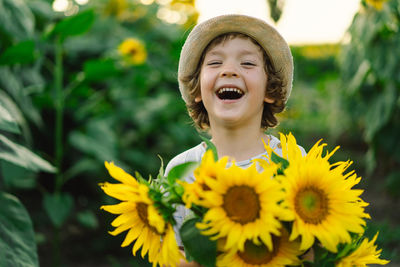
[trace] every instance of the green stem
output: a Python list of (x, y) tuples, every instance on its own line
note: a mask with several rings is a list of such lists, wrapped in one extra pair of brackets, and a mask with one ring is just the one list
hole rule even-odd
[(65, 87), (64, 92), (64, 98), (67, 98), (73, 91), (75, 89), (84, 81), (84, 77), (83, 73), (78, 73), (80, 74), (77, 74), (74, 80), (69, 84)]
[(61, 250), (60, 245), (60, 229), (57, 227), (56, 227), (52, 230), (54, 230), (53, 243), (53, 266), (60, 266), (60, 262), (61, 258), (60, 253)]
[(62, 181), (62, 174), (61, 169), (63, 153), (62, 132), (63, 134), (63, 111), (64, 107), (63, 84), (63, 70), (62, 47), (62, 43), (61, 38), (58, 38), (56, 43), (55, 50), (55, 107), (56, 111), (55, 132), (55, 164), (57, 168), (56, 178), (55, 185), (55, 193), (59, 193), (61, 191)]

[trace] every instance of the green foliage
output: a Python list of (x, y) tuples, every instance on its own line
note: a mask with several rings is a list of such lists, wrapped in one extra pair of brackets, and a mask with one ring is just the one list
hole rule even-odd
[[(18, 134), (20, 131), (16, 122), (12, 117), (9, 111), (6, 109), (4, 104), (2, 103), (1, 103), (2, 105), (0, 107), (0, 130), (2, 130)], [(3, 102), (1, 98), (0, 97), (0, 102), (1, 102)]]
[(63, 40), (64, 40), (68, 37), (73, 36), (80, 35), (88, 31), (91, 27), (95, 19), (95, 14), (93, 10), (86, 10), (76, 15), (62, 20), (55, 25), (53, 29), (49, 32), (47, 37), (57, 36)]
[(363, 137), (370, 147), (369, 160), (370, 172), (374, 169), (378, 157), (384, 159), (390, 172), (390, 165), (398, 164), (400, 160), (398, 134), (400, 130), (400, 107), (399, 103), (400, 95), (400, 78), (398, 74), (399, 67), (400, 41), (399, 29), (400, 25), (400, 1), (396, 0), (385, 1), (382, 10), (377, 10), (364, 2), (361, 10), (357, 13), (349, 30), (352, 37), (350, 43), (345, 47), (341, 56), (341, 68), (344, 84), (342, 92), (345, 106), (356, 123), (354, 127), (360, 127), (363, 132)]
[(36, 179), (34, 171), (25, 168), (2, 160), (0, 163), (0, 173), (3, 179), (4, 187), (7, 189), (17, 188), (22, 189), (31, 189), (35, 188), (36, 184)]
[(51, 221), (55, 227), (60, 228), (65, 222), (68, 217), (71, 213), (74, 205), (73, 199), (71, 195), (67, 193), (57, 193), (53, 194), (45, 194), (43, 201), (43, 206)]
[(24, 64), (32, 62), (34, 59), (34, 53), (35, 45), (33, 41), (29, 40), (28, 41), (24, 41), (20, 42), (13, 46), (9, 47), (1, 54), (0, 59), (0, 65), (10, 65), (20, 63), (20, 64)]
[(194, 169), (198, 166), (198, 163), (196, 162), (186, 162), (188, 163), (181, 164), (172, 168), (168, 174), (167, 179), (169, 184), (172, 185), (176, 183), (176, 180), (186, 176), (191, 173), (192, 173)]
[(277, 172), (279, 173), (277, 174), (283, 174), (285, 169), (289, 166), (289, 161), (279, 156), (275, 153), (273, 152), (271, 156), (271, 161), (275, 163), (280, 165), (280, 166)]
[[(33, 36), (35, 24), (34, 23), (34, 18), (33, 14), (26, 4), (24, 0), (1, 0), (0, 3), (1, 8), (0, 11), (0, 30), (2, 37), (5, 36), (14, 40), (22, 40)], [(4, 43), (7, 43), (6, 39)]]
[(283, 9), (285, 0), (267, 0), (268, 5), (269, 3), (270, 13), (270, 17), (275, 21), (273, 22), (278, 22), (282, 14)]
[(318, 140), (322, 137), (325, 140), (330, 140), (329, 144), (334, 144), (343, 132), (347, 133), (347, 126), (349, 122), (349, 116), (341, 106), (340, 99), (339, 88), (340, 88), (337, 59), (341, 47), (337, 44), (328, 44), (324, 45), (313, 45), (295, 46), (291, 47), (294, 63), (294, 78), (293, 89), (285, 111), (277, 116), (280, 124), (277, 128), (270, 131), (277, 135), (279, 132), (286, 133), (292, 132), (299, 140), (301, 145), (307, 150)]
[(77, 213), (77, 219), (81, 224), (87, 228), (91, 229), (95, 229), (98, 227), (99, 223), (97, 218), (93, 211), (89, 210), (85, 210)]
[[(8, 190), (35, 189), (43, 194), (42, 206), (54, 228), (59, 229), (70, 223), (77, 222), (86, 229), (93, 231), (102, 225), (93, 209), (97, 209), (100, 201), (97, 190), (97, 182), (104, 181), (105, 171), (103, 161), (111, 160), (128, 169), (151, 173), (158, 164), (157, 153), (168, 160), (178, 152), (198, 142), (196, 131), (186, 125), (189, 121), (184, 104), (180, 97), (176, 79), (177, 62), (185, 29), (175, 25), (167, 25), (156, 18), (157, 5), (146, 6), (134, 1), (129, 2), (131, 11), (139, 12), (135, 19), (123, 20), (106, 12), (108, 1), (97, 1), (81, 7), (77, 14), (67, 17), (53, 11), (49, 2), (44, 0), (29, 1), (0, 0), (0, 34), (2, 41), (0, 45), (0, 133), (1, 184)], [(148, 56), (144, 65), (126, 65), (118, 51), (118, 46), (125, 38), (140, 38), (145, 44)], [(56, 172), (53, 163), (58, 168), (54, 179), (37, 179), (44, 172)], [(76, 195), (67, 192), (80, 191), (93, 195), (84, 197), (90, 203), (82, 202), (82, 196), (76, 201)], [(56, 230), (54, 237), (55, 249), (59, 247)], [(47, 224), (38, 219), (38, 230)], [(29, 194), (26, 199), (29, 206), (36, 202), (30, 203)], [(53, 164), (44, 160), (40, 156), (50, 160)]]
[(4, 136), (0, 134), (0, 143), (2, 150), (0, 153), (0, 159), (7, 161), (25, 168), (30, 169), (36, 171), (41, 171), (54, 172), (55, 168), (49, 163), (38, 156), (25, 147), (15, 143)]
[(32, 223), (28, 213), (19, 200), (10, 194), (4, 192), (0, 192), (0, 266), (11, 266), (32, 267), (39, 266), (36, 244), (34, 236), (34, 232)]
[(398, 245), (400, 241), (400, 226), (397, 224), (392, 225), (388, 220), (384, 220), (380, 222), (373, 221), (369, 222), (368, 221), (365, 235), (371, 240), (376, 233), (379, 232), (379, 235), (376, 242), (377, 246), (382, 249), (382, 258), (386, 259), (390, 259), (392, 262), (396, 262), (400, 261), (400, 256), (399, 249)]
[(185, 247), (185, 251), (188, 259), (192, 259), (203, 266), (208, 267), (216, 266), (215, 265), (217, 253), (217, 241), (212, 241), (206, 236), (201, 234), (199, 230), (195, 226), (196, 223), (201, 221), (201, 218), (194, 218), (186, 221), (184, 223), (180, 229), (180, 234), (183, 243)]
[[(31, 70), (26, 70), (26, 75), (22, 75), (20, 79), (16, 79), (21, 70), (19, 65), (30, 63), (34, 58), (34, 41), (19, 41), (32, 36), (34, 22), (32, 14), (22, 1), (15, 1), (1, 0), (0, 5), (0, 34), (2, 41), (0, 49), (4, 51), (0, 56), (0, 76), (0, 165), (1, 175), (5, 188), (30, 188), (35, 185), (35, 181), (28, 170), (54, 172), (55, 168), (51, 164), (34, 153), (28, 148), (13, 141), (15, 137), (22, 133), (28, 142), (30, 133), (21, 110), (27, 111), (32, 108), (31, 117), (36, 123), (40, 124), (40, 118), (33, 108), (30, 99), (23, 91), (23, 81), (33, 81), (37, 77), (35, 72)], [(36, 245), (32, 223), (29, 215), (24, 207), (18, 199), (7, 193), (0, 191), (0, 266), (39, 266)], [(20, 110), (16, 102), (22, 106)]]
[(116, 68), (114, 60), (89, 60), (85, 62), (84, 67), (85, 78), (86, 80), (91, 82), (95, 81), (99, 81), (115, 76), (119, 74), (119, 70)]

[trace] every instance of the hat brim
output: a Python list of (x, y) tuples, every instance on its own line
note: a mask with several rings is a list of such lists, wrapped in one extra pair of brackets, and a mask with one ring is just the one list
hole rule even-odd
[(224, 15), (215, 17), (196, 25), (188, 36), (182, 48), (179, 64), (178, 73), (179, 89), (186, 104), (189, 100), (189, 89), (186, 84), (182, 80), (194, 73), (199, 63), (200, 58), (204, 50), (211, 41), (218, 36), (227, 33), (235, 32), (244, 34), (256, 40), (263, 48), (271, 61), (272, 65), (282, 78), (284, 84), (283, 89), (285, 93), (285, 103), (291, 92), (293, 77), (293, 58), (289, 47), (283, 37), (279, 34), (277, 30), (262, 20), (253, 17), (242, 15)]

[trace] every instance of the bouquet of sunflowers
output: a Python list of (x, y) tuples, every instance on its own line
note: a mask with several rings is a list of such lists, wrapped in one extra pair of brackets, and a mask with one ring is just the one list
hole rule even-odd
[[(121, 201), (114, 205), (107, 205), (100, 207), (111, 213), (119, 215), (111, 224), (116, 229), (109, 233), (115, 235), (128, 231), (121, 247), (129, 246), (133, 241), (133, 256), (140, 248), (142, 257), (148, 256), (148, 260), (155, 266), (177, 266), (183, 256), (178, 247), (173, 226), (177, 224), (173, 215), (180, 204), (193, 211), (180, 228), (179, 235), (182, 240), (187, 260), (193, 260), (204, 266), (275, 266), (367, 266), (367, 264), (386, 264), (390, 261), (379, 259), (381, 250), (377, 250), (375, 243), (378, 233), (370, 240), (363, 236), (366, 220), (371, 217), (364, 210), (368, 204), (360, 198), (362, 190), (353, 188), (361, 179), (352, 171), (346, 173), (351, 161), (332, 163), (328, 161), (338, 148), (329, 153), (323, 153), (324, 144), (317, 142), (304, 157), (301, 152), (293, 135), (281, 135), (282, 157), (280, 157), (266, 144), (267, 156), (263, 159), (257, 159), (248, 169), (242, 169), (227, 157), (217, 159), (217, 153), (211, 142), (206, 142), (209, 148), (200, 163), (186, 163), (175, 167), (165, 176), (162, 164), (157, 178), (146, 180), (136, 173), (136, 179), (112, 163), (105, 163), (110, 175), (121, 183), (104, 183), (100, 185), (106, 194)], [(194, 175), (195, 179), (194, 183), (188, 183), (183, 180), (189, 173)]]

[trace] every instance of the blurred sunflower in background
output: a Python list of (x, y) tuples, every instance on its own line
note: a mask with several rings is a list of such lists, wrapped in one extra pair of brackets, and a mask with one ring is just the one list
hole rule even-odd
[(384, 3), (388, 1), (389, 0), (365, 0), (366, 3), (370, 6), (371, 6), (377, 10), (382, 10), (383, 8)]
[(175, 235), (171, 224), (166, 222), (154, 205), (154, 201), (149, 197), (149, 185), (138, 183), (135, 178), (128, 174), (120, 168), (111, 163), (106, 162), (105, 165), (112, 177), (121, 182), (117, 184), (105, 183), (101, 184), (102, 190), (108, 195), (122, 201), (118, 204), (101, 206), (102, 209), (111, 213), (120, 215), (110, 224), (117, 228), (109, 234), (116, 236), (124, 231), (128, 231), (124, 240), (121, 246), (126, 247), (135, 241), (132, 251), (134, 256), (141, 247), (141, 255), (143, 259), (148, 252), (149, 261), (154, 264), (176, 266), (182, 257), (176, 242)]
[(138, 65), (142, 64), (146, 61), (147, 57), (147, 52), (144, 44), (141, 40), (134, 38), (127, 38), (118, 46), (118, 50), (119, 54), (123, 57), (124, 61), (129, 65)]
[(362, 179), (352, 172), (344, 174), (345, 170), (350, 166), (351, 162), (339, 162), (331, 165), (328, 160), (338, 148), (338, 147), (330, 153), (323, 157), (322, 155), (325, 144), (320, 145), (318, 142), (313, 146), (306, 156), (302, 157), (293, 135), (289, 134), (286, 139), (285, 135), (281, 135), (281, 141), (283, 153), (290, 162), (289, 166), (285, 169), (283, 176), (278, 176), (287, 195), (284, 202), (292, 212), (295, 218), (290, 236), (290, 240), (294, 240), (301, 235), (301, 250), (309, 249), (314, 243), (316, 237), (325, 248), (332, 252), (337, 252), (337, 245), (340, 243), (350, 243), (351, 239), (350, 232), (360, 234), (364, 233), (364, 227), (366, 223), (364, 218), (371, 218), (368, 214), (363, 211), (368, 204), (359, 197), (364, 190), (352, 189)]

